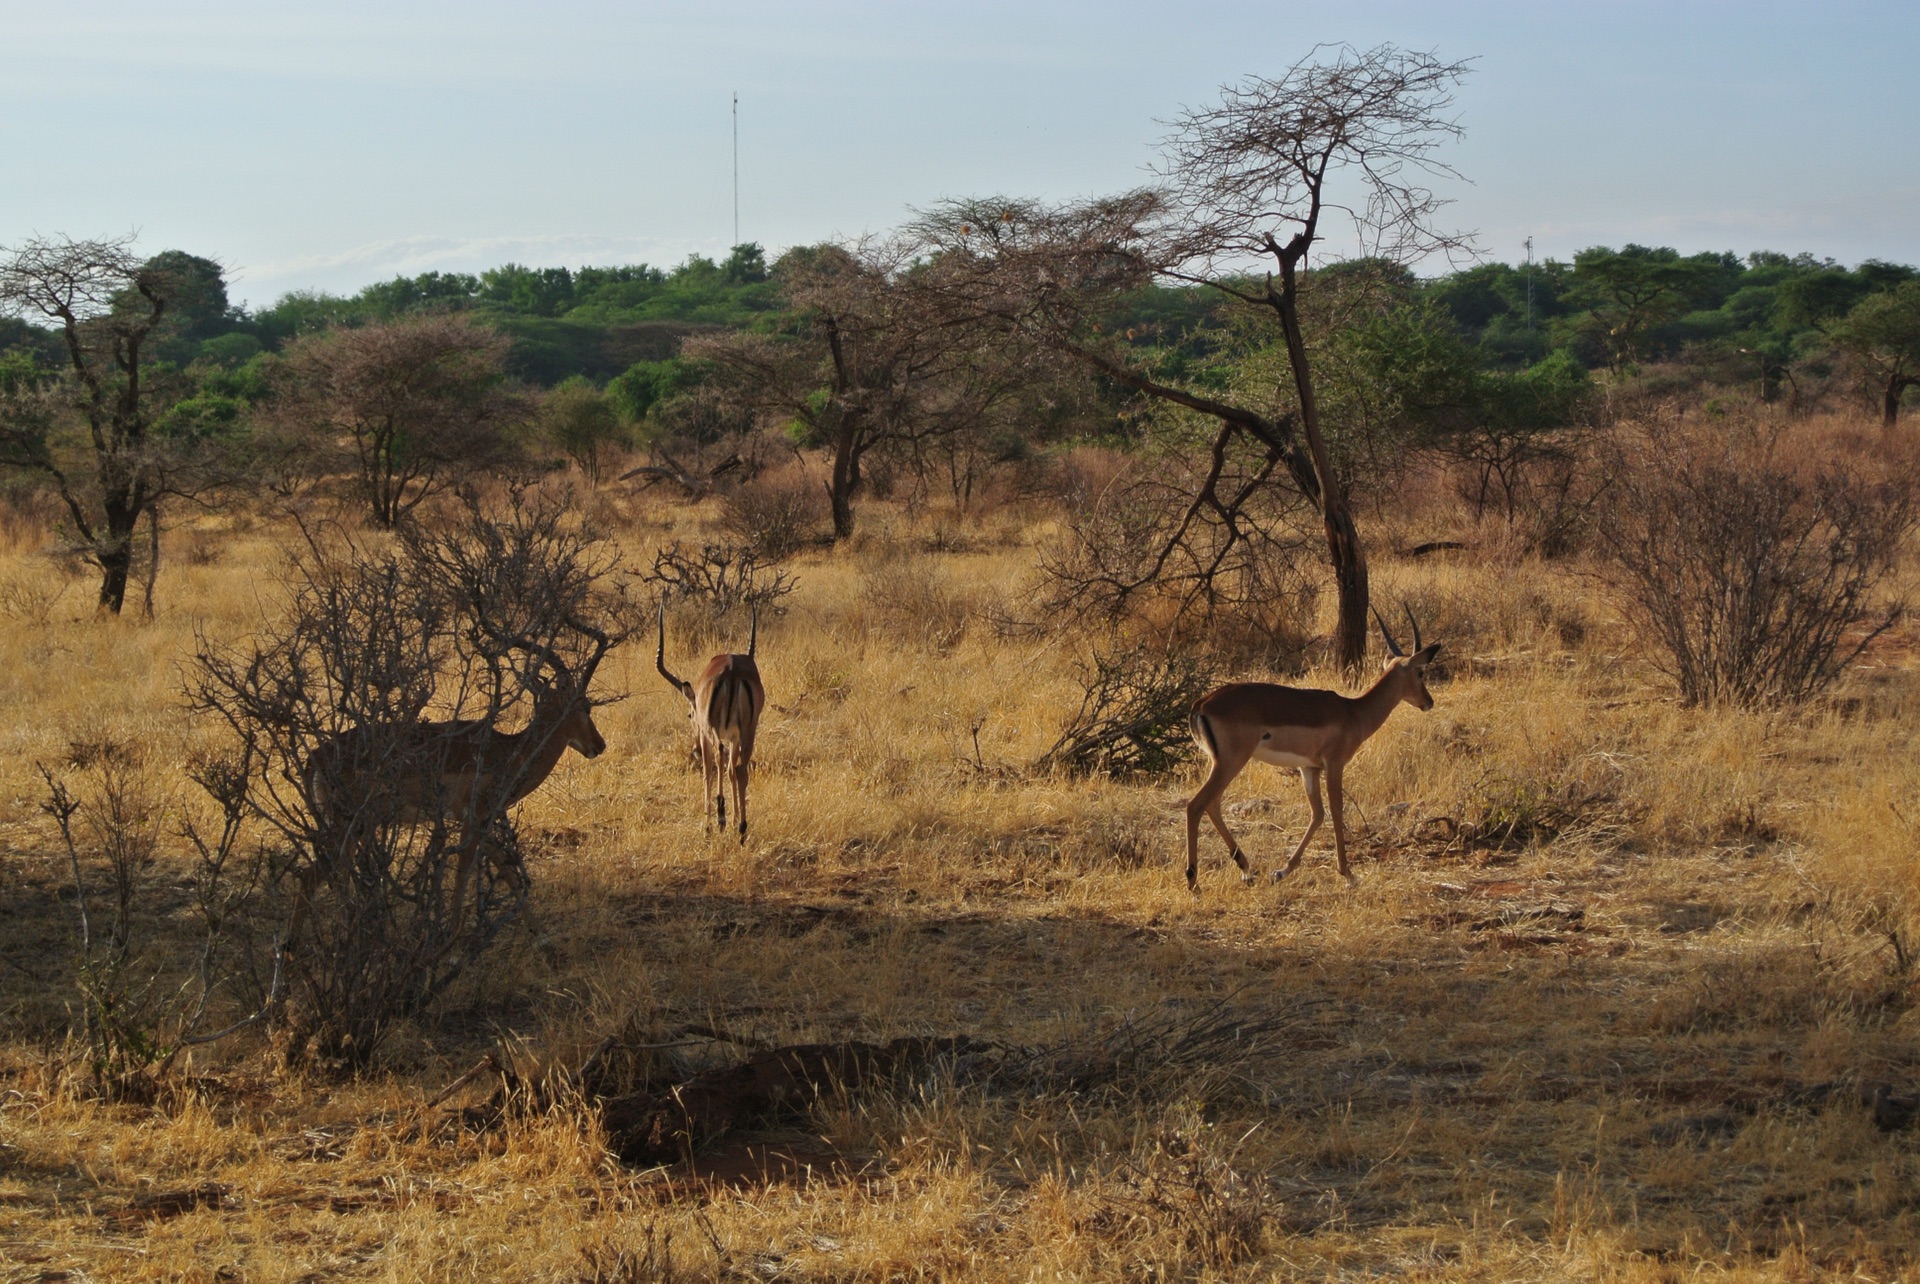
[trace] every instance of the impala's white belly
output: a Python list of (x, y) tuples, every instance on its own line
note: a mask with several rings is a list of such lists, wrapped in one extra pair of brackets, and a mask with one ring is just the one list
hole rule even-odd
[(1321, 765), (1303, 756), (1262, 745), (1254, 751), (1256, 759), (1267, 764), (1290, 768), (1317, 768)]

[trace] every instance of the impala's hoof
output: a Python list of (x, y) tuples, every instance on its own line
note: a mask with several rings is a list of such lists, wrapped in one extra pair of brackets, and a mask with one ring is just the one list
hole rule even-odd
[(1271, 876), (1272, 882), (1279, 883), (1285, 880), (1293, 871), (1291, 867), (1276, 869)]
[(1360, 884), (1358, 876), (1351, 872), (1342, 873), (1342, 877), (1345, 881), (1349, 889), (1357, 889)]

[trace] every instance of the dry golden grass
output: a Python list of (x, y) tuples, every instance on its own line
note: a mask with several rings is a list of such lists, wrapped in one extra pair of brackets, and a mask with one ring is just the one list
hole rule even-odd
[[(703, 835), (682, 710), (639, 643), (608, 658), (601, 681), (632, 696), (599, 714), (610, 751), (591, 764), (572, 756), (522, 808), (540, 909), (563, 955), (549, 963), (518, 930), (435, 1016), (398, 1032), (377, 1074), (345, 1083), (278, 1073), (258, 1046), (201, 1055), (185, 1088), (155, 1106), (107, 1105), (86, 1094), (59, 1042), (74, 992), (63, 964), (72, 914), (35, 766), (97, 728), (140, 735), (176, 762), (197, 737), (177, 694), (195, 631), (233, 639), (269, 608), (278, 537), (270, 526), (206, 535), (162, 573), (156, 623), (94, 621), (84, 582), (40, 607), (61, 574), (24, 532), (0, 552), (0, 978), (0, 1269), (6, 1279), (1321, 1278), (1892, 1279), (1920, 1263), (1920, 1160), (1913, 1134), (1877, 1130), (1860, 1087), (1920, 1083), (1912, 952), (1917, 946), (1914, 635), (1892, 636), (1831, 700), (1791, 715), (1708, 712), (1676, 705), (1577, 567), (1474, 555), (1376, 563), (1381, 599), (1410, 601), (1450, 662), (1431, 714), (1399, 711), (1349, 773), (1361, 887), (1340, 884), (1323, 837), (1296, 880), (1243, 889), (1209, 836), (1197, 899), (1178, 874), (1187, 777), (1128, 784), (1024, 775), (1078, 701), (1075, 633), (1004, 639), (988, 621), (1023, 611), (1047, 514), (999, 511), (978, 528), (874, 508), (853, 548), (801, 555), (787, 615), (761, 621), (760, 654), (769, 694), (746, 845)], [(1057, 1046), (1220, 1001), (1283, 1021), (1280, 1045), (1211, 1064), (1135, 1065), (1100, 1089), (1041, 1091), (939, 1077), (820, 1104), (805, 1123), (748, 1139), (811, 1164), (755, 1181), (695, 1170), (624, 1171), (578, 1113), (555, 1109), (482, 1133), (432, 1123), (422, 1104), (505, 1035), (529, 1058), (572, 1065), (607, 1032), (713, 1024), (768, 1043), (965, 1032), (1016, 1045)], [(1283, 858), (1306, 814), (1293, 775), (1254, 767), (1229, 795), (1229, 817), (1263, 869)], [(659, 540), (701, 533), (715, 513), (605, 500), (637, 560)], [(679, 634), (668, 651), (684, 663), (722, 640)]]

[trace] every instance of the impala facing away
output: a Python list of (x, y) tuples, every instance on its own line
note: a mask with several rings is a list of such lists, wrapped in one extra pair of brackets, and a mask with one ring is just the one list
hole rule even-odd
[(746, 654), (725, 653), (713, 656), (695, 682), (686, 682), (669, 671), (664, 662), (664, 598), (659, 607), (659, 643), (656, 662), (660, 674), (688, 700), (695, 745), (701, 762), (703, 823), (710, 814), (705, 799), (712, 797), (722, 833), (727, 828), (725, 786), (729, 775), (733, 784), (740, 842), (744, 843), (747, 832), (747, 791), (758, 719), (767, 702), (754, 656), (757, 645), (757, 608), (752, 617), (749, 650)]
[(1221, 811), (1222, 794), (1253, 759), (1298, 770), (1311, 808), (1310, 824), (1287, 864), (1273, 875), (1276, 881), (1294, 872), (1323, 818), (1320, 784), (1324, 773), (1332, 811), (1338, 871), (1351, 884), (1355, 882), (1345, 851), (1343, 772), (1348, 762), (1402, 701), (1424, 711), (1434, 705), (1425, 683), (1425, 668), (1441, 648), (1438, 643), (1422, 647), (1419, 628), (1409, 609), (1414, 654), (1403, 653), (1376, 612), (1375, 618), (1390, 653), (1384, 672), (1368, 691), (1357, 697), (1267, 683), (1235, 683), (1224, 686), (1195, 702), (1189, 719), (1193, 737), (1212, 765), (1209, 776), (1187, 806), (1187, 882), (1190, 890), (1197, 890), (1198, 823), (1203, 812), (1211, 819), (1247, 883), (1255, 878), (1250, 864), (1226, 826)]
[[(526, 680), (535, 697), (527, 727), (507, 733), (485, 720), (420, 721), (404, 726), (358, 726), (319, 744), (305, 767), (306, 792), (317, 818), (332, 824), (458, 825), (451, 919), (456, 933), (464, 916), (465, 902), (490, 824), (543, 783), (570, 746), (589, 760), (604, 752), (605, 741), (593, 720), (588, 688), (595, 670), (611, 643), (606, 633), (576, 624), (595, 642), (593, 651), (576, 679), (553, 649), (523, 638), (511, 644), (535, 657)], [(291, 942), (324, 869), (318, 861), (303, 872), (287, 937)], [(496, 850), (489, 850), (501, 878), (517, 894), (527, 887), (524, 871)], [(535, 677), (542, 663), (554, 672), (551, 683)], [(529, 906), (524, 912), (537, 937), (545, 941)]]

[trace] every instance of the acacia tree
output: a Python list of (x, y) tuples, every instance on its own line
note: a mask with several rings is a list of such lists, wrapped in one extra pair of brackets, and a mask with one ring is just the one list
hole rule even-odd
[(535, 422), (548, 444), (560, 450), (577, 465), (591, 487), (599, 486), (608, 457), (632, 442), (631, 426), (622, 422), (608, 398), (581, 375), (561, 383), (543, 396)]
[(911, 449), (982, 421), (1036, 376), (1035, 362), (1010, 361), (979, 342), (978, 332), (958, 323), (936, 306), (923, 278), (929, 267), (913, 262), (913, 242), (869, 240), (852, 245), (824, 245), (788, 252), (773, 270), (790, 313), (784, 334), (735, 333), (689, 339), (683, 351), (688, 357), (713, 363), (718, 388), (761, 415), (800, 425), (806, 438), (831, 452), (828, 492), (836, 540), (854, 533), (854, 500), (863, 483), (863, 464), (876, 449)]
[(1610, 370), (1617, 374), (1638, 362), (1649, 331), (1683, 314), (1710, 290), (1715, 276), (1738, 267), (1712, 252), (1683, 258), (1673, 249), (1629, 244), (1618, 252), (1599, 246), (1578, 252), (1574, 259), (1573, 287), (1568, 293), (1568, 302), (1585, 306), (1601, 335)]
[[(0, 257), (0, 308), (54, 326), (66, 359), (62, 378), (14, 378), (0, 400), (0, 462), (38, 472), (51, 480), (83, 549), (102, 573), (97, 603), (101, 611), (118, 615), (125, 604), (138, 525), (144, 517), (153, 524), (152, 546), (158, 551), (158, 507), (167, 496), (191, 493), (185, 461), (153, 432), (169, 395), (151, 379), (151, 349), (180, 284), (164, 256), (143, 263), (131, 252), (129, 239), (77, 241), (65, 237), (30, 241)], [(77, 419), (86, 437), (77, 458), (60, 448), (57, 438), (63, 421)]]
[[(1218, 105), (1183, 112), (1166, 141), (1161, 188), (1050, 209), (1021, 201), (950, 202), (930, 212), (917, 227), (929, 247), (956, 261), (946, 275), (963, 286), (949, 295), (1019, 338), (1065, 351), (1134, 392), (1194, 411), (1220, 424), (1189, 508), (1145, 567), (1143, 585), (1156, 576), (1201, 524), (1217, 548), (1230, 552), (1240, 540), (1241, 515), (1261, 497), (1276, 464), (1319, 512), (1338, 595), (1335, 654), (1351, 670), (1365, 659), (1368, 588), (1365, 554), (1351, 512), (1349, 490), (1328, 449), (1300, 305), (1303, 272), (1332, 219), (1349, 223), (1363, 255), (1405, 262), (1461, 243), (1433, 223), (1444, 202), (1418, 180), (1421, 175), (1452, 175), (1435, 150), (1461, 131), (1446, 114), (1466, 65), (1386, 46), (1364, 51), (1340, 45), (1323, 62), (1321, 49), (1276, 79), (1252, 77), (1224, 88)], [(1223, 392), (1160, 371), (1150, 351), (1130, 345), (1105, 322), (1128, 292), (1155, 280), (1203, 287), (1277, 325), (1286, 357), (1286, 377), (1273, 389)], [(1231, 458), (1249, 447), (1267, 459), (1266, 469), (1223, 488)]]
[(508, 337), (456, 315), (430, 314), (305, 336), (288, 344), (277, 371), (274, 413), (282, 431), (325, 454), (342, 453), (357, 474), (359, 489), (377, 523), (391, 528), (428, 498), (471, 472), (506, 463), (515, 456), (509, 430), (528, 414), (528, 400), (508, 382), (505, 367)]
[(1876, 386), (1881, 399), (1882, 421), (1887, 428), (1896, 424), (1905, 390), (1920, 385), (1920, 281), (1906, 281), (1892, 289), (1869, 295), (1828, 331), (1835, 346), (1853, 356)]

